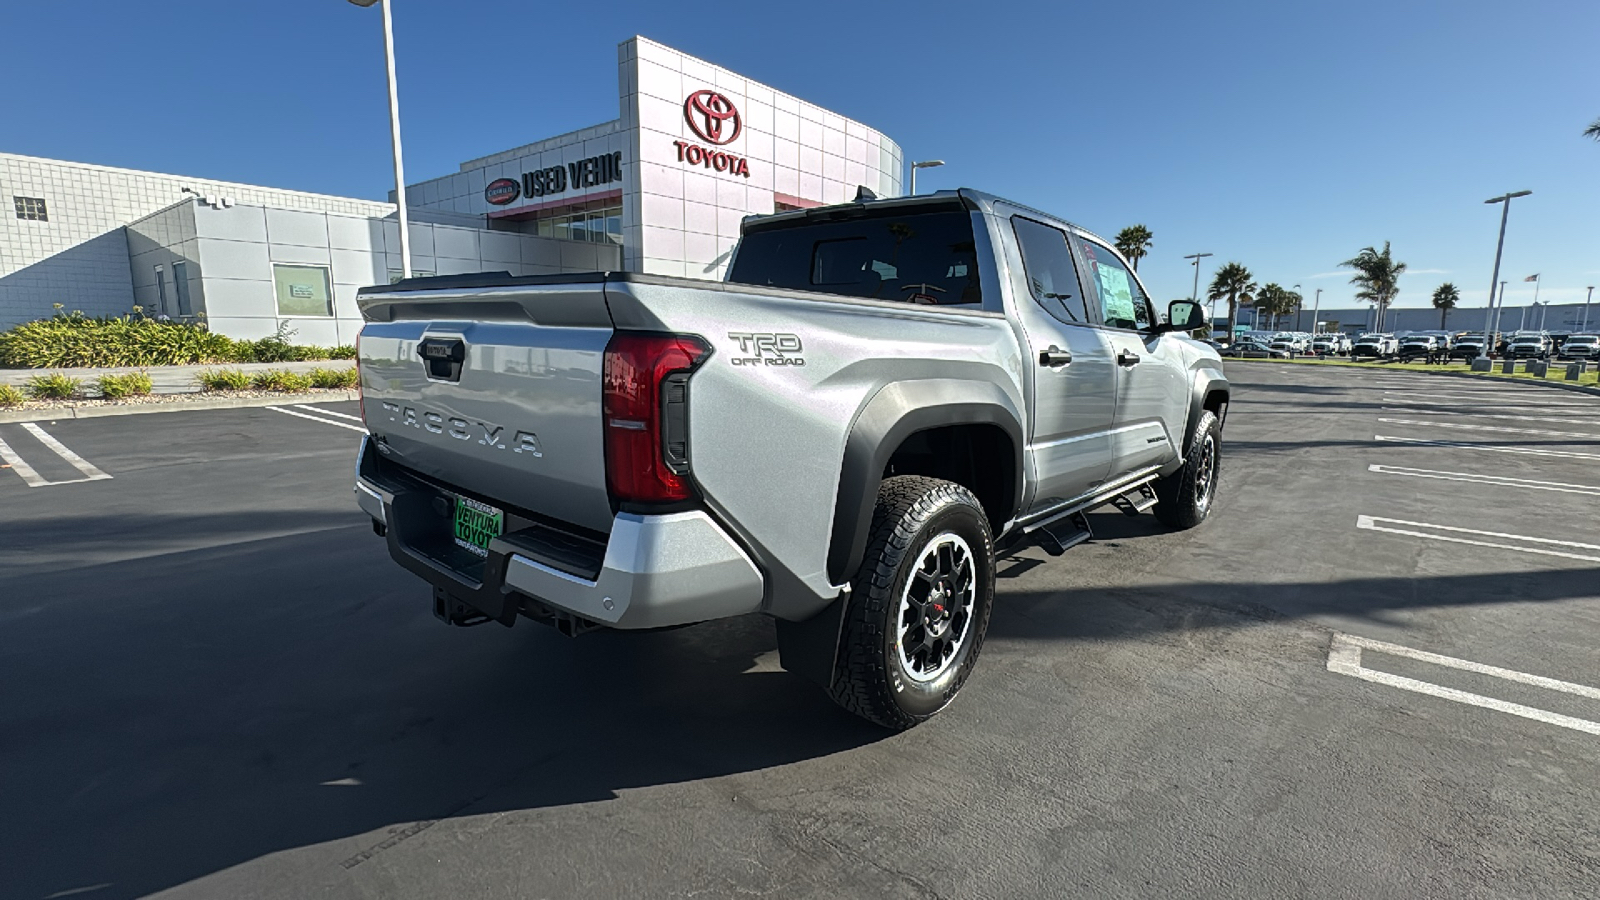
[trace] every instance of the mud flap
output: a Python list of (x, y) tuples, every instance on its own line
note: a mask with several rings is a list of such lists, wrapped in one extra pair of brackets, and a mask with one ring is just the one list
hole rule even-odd
[(851, 593), (847, 590), (819, 613), (802, 621), (775, 620), (781, 666), (787, 671), (804, 677), (831, 691), (836, 672), (836, 664), (842, 628)]

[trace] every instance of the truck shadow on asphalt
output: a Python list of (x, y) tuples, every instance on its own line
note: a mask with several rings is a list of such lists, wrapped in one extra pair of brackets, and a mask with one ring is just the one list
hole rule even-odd
[[(891, 737), (839, 709), (816, 687), (777, 668), (772, 623), (758, 615), (650, 634), (598, 633), (571, 639), (532, 623), (451, 630), (433, 619), (425, 587), (395, 565), (364, 523), (349, 528), (351, 514), (296, 514), (293, 521), (316, 533), (245, 540), (288, 524), (275, 516), (139, 517), (123, 525), (217, 535), (227, 546), (86, 566), (1, 575), (0, 614), (7, 673), (0, 715), (0, 859), (7, 860), (2, 896), (38, 897), (106, 883), (92, 898), (143, 896), (282, 851), (306, 848), (309, 869), (335, 881), (416, 833), (414, 823), (610, 800), (623, 790), (732, 776), (816, 760)], [(12, 522), (0, 531), (27, 532), (29, 523)]]

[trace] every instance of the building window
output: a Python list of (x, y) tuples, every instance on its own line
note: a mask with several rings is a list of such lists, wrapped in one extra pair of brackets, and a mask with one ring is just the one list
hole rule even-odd
[(186, 317), (192, 316), (193, 312), (187, 273), (187, 263), (181, 262), (174, 262), (172, 267), (175, 292), (179, 315)]
[(320, 266), (286, 265), (274, 264), (273, 271), (278, 314), (284, 316), (315, 316), (328, 317), (333, 315), (331, 297), (329, 268)]
[(48, 216), (45, 198), (38, 198), (13, 196), (17, 219), (47, 222)]
[(154, 273), (157, 291), (157, 303), (155, 312), (157, 316), (164, 316), (167, 312), (167, 302), (163, 266), (158, 265), (154, 267)]
[(539, 211), (534, 228), (539, 236), (587, 242), (622, 244), (622, 207), (613, 200), (581, 202)]

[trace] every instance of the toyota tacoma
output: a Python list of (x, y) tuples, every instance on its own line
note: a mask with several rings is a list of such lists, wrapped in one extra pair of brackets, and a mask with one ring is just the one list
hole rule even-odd
[(1185, 334), (1209, 324), (1197, 303), (1176, 300), (1160, 318), (1127, 261), (1103, 239), (1048, 214), (970, 190), (880, 201), (864, 190), (853, 203), (747, 218), (724, 282), (624, 273), (511, 277), (502, 273), (413, 279), (361, 290), (360, 381), (365, 426), (355, 492), (394, 560), (432, 585), (434, 613), (452, 625), (536, 619), (571, 634), (598, 629), (659, 629), (760, 612), (774, 618), (782, 666), (819, 682), (842, 707), (889, 728), (906, 729), (944, 709), (974, 669), (991, 615), (997, 551), (1033, 542), (1056, 554), (1092, 536), (1085, 512), (1108, 504), (1185, 529), (1203, 522), (1215, 502), (1229, 387), (1217, 352)]

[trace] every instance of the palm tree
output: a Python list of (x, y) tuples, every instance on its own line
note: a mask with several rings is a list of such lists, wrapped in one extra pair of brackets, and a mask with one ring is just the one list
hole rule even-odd
[(1115, 238), (1115, 246), (1131, 263), (1136, 272), (1139, 260), (1146, 256), (1153, 245), (1153, 235), (1143, 224), (1135, 224), (1121, 230)]
[(1241, 302), (1250, 303), (1253, 299), (1252, 294), (1257, 288), (1248, 269), (1240, 263), (1229, 262), (1218, 269), (1208, 291), (1207, 298), (1212, 301), (1225, 299), (1228, 304), (1227, 329), (1227, 339), (1231, 342), (1234, 337), (1238, 309)]
[(1459, 289), (1453, 283), (1447, 282), (1438, 286), (1432, 295), (1432, 305), (1441, 311), (1441, 330), (1445, 330), (1448, 312), (1456, 307), (1460, 299)]
[(1406, 264), (1395, 260), (1391, 257), (1390, 244), (1387, 240), (1381, 253), (1371, 246), (1364, 248), (1354, 257), (1338, 265), (1353, 268), (1357, 271), (1349, 283), (1358, 287), (1356, 299), (1374, 303), (1377, 309), (1375, 330), (1382, 331), (1384, 326), (1385, 310), (1399, 292), (1398, 279), (1406, 268)]
[(1584, 130), (1583, 135), (1594, 139), (1600, 142), (1600, 119), (1592, 123)]

